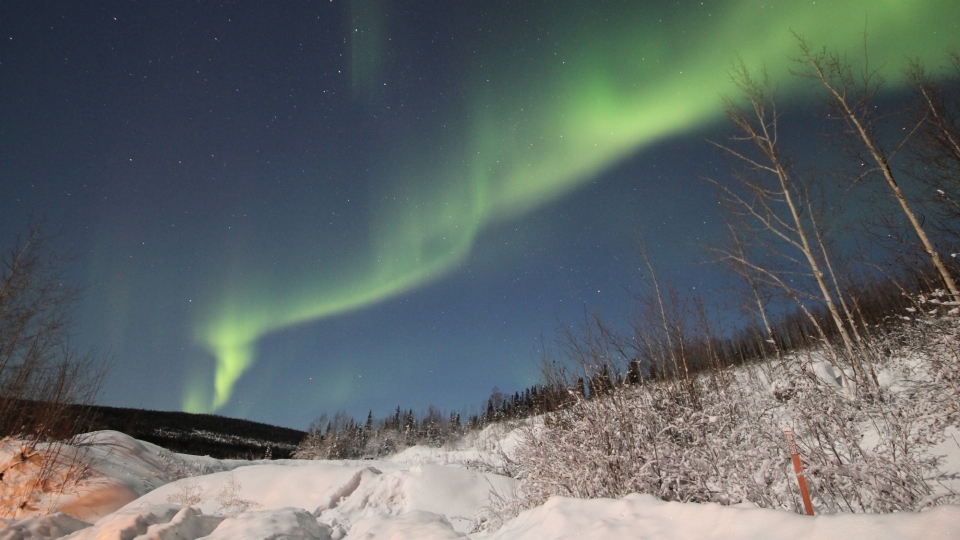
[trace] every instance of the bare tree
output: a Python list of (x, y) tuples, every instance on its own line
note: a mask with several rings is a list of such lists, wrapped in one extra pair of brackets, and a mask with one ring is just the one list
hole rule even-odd
[(77, 297), (77, 289), (66, 285), (61, 271), (66, 260), (49, 254), (50, 238), (43, 234), (39, 225), (32, 225), (26, 235), (20, 237), (2, 262), (0, 281), (0, 444), (19, 446), (20, 461), (8, 464), (6, 468), (21, 467), (36, 467), (34, 490), (21, 493), (17, 501), (4, 501), (8, 511), (15, 513), (40, 492), (63, 489), (68, 482), (76, 481), (82, 466), (78, 453), (64, 446), (86, 429), (90, 406), (96, 397), (105, 372), (105, 365), (95, 353), (80, 354), (70, 342), (70, 308)]
[(879, 172), (902, 211), (948, 291), (955, 298), (960, 298), (960, 292), (954, 280), (924, 228), (922, 221), (902, 191), (891, 164), (891, 160), (902, 147), (903, 142), (892, 151), (886, 149), (879, 134), (874, 104), (883, 80), (879, 72), (870, 68), (869, 63), (865, 61), (862, 70), (855, 74), (849, 62), (837, 52), (829, 52), (825, 49), (815, 52), (809, 43), (797, 35), (802, 53), (801, 61), (807, 68), (798, 74), (818, 80), (826, 90), (827, 100), (836, 114), (843, 120), (846, 127), (846, 134), (856, 141), (864, 152), (865, 161), (871, 161), (873, 166), (869, 172)]
[(918, 178), (924, 183), (937, 211), (936, 216), (939, 220), (939, 232), (951, 242), (953, 249), (960, 247), (960, 232), (956, 229), (960, 219), (960, 53), (954, 52), (950, 57), (952, 68), (946, 76), (936, 77), (930, 75), (923, 64), (917, 59), (911, 60), (905, 69), (905, 75), (916, 93), (914, 107), (917, 129), (908, 148)]
[[(818, 222), (810, 218), (814, 210), (809, 203), (809, 190), (782, 152), (778, 133), (779, 113), (771, 84), (764, 73), (760, 79), (753, 77), (741, 61), (735, 66), (732, 78), (746, 99), (746, 106), (725, 98), (726, 114), (736, 128), (736, 133), (727, 144), (712, 143), (744, 167), (735, 173), (736, 182), (728, 184), (708, 178), (720, 191), (721, 200), (728, 210), (731, 244), (712, 249), (722, 261), (727, 262), (755, 288), (760, 284), (778, 289), (797, 304), (817, 329), (822, 339), (827, 343), (827, 333), (804, 302), (815, 301), (825, 305), (850, 357), (855, 357), (855, 347), (838, 308), (839, 291), (828, 280), (826, 252)], [(760, 258), (748, 258), (743, 244), (750, 244), (764, 252)], [(800, 282), (811, 278), (814, 284), (812, 291), (806, 290)], [(828, 346), (834, 364), (840, 363), (836, 353)]]

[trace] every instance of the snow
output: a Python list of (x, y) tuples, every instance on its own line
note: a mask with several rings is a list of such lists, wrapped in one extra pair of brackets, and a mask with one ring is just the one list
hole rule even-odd
[[(83, 471), (85, 477), (79, 491), (69, 490), (63, 493), (48, 493), (39, 500), (33, 501), (19, 516), (24, 517), (41, 514), (54, 509), (88, 521), (93, 521), (175, 479), (190, 475), (231, 469), (251, 462), (238, 460), (218, 460), (207, 457), (187, 456), (174, 453), (153, 444), (135, 439), (116, 431), (99, 431), (81, 438), (81, 444), (64, 448), (64, 461), (69, 462), (74, 455), (90, 463), (89, 470)], [(10, 503), (37, 472), (40, 464), (29, 460), (18, 464), (20, 447), (12, 441), (0, 441), (0, 470), (5, 472), (4, 481), (0, 483), (0, 503)]]
[(91, 527), (80, 530), (65, 538), (127, 539), (140, 538), (144, 539), (197, 538), (210, 534), (221, 524), (223, 518), (215, 516), (203, 516), (192, 508), (169, 504), (121, 509), (102, 518)]
[(89, 524), (72, 516), (59, 512), (48, 515), (35, 516), (15, 522), (6, 522), (0, 519), (0, 540), (21, 540), (27, 538), (36, 539), (59, 538), (90, 526)]
[[(879, 386), (896, 393), (900, 416), (890, 424), (873, 425), (873, 417), (842, 416), (846, 428), (854, 429), (855, 448), (871, 451), (886, 444), (885, 431), (909, 421), (901, 434), (909, 436), (916, 463), (934, 464), (916, 468), (935, 488), (927, 498), (908, 508), (924, 508), (919, 512), (860, 514), (838, 513), (809, 517), (781, 509), (759, 508), (750, 503), (730, 505), (668, 502), (635, 492), (620, 498), (579, 499), (557, 496), (516, 501), (517, 493), (528, 485), (498, 473), (525, 471), (524, 483), (531, 479), (530, 469), (522, 469), (524, 452), (531, 447), (531, 437), (551, 429), (543, 417), (513, 424), (495, 424), (441, 449), (416, 445), (386, 459), (321, 461), (295, 460), (220, 460), (174, 453), (114, 431), (88, 433), (78, 445), (62, 447), (61, 470), (41, 483), (41, 460), (15, 440), (0, 440), (0, 514), (14, 517), (0, 521), (0, 540), (50, 539), (95, 540), (295, 539), (330, 540), (533, 540), (592, 539), (600, 540), (713, 538), (718, 539), (915, 539), (960, 537), (960, 505), (927, 506), (933, 503), (955, 501), (960, 488), (960, 432), (955, 415), (937, 409), (946, 401), (928, 401), (933, 384), (946, 376), (918, 354), (900, 352), (876, 366)], [(770, 419), (771, 436), (779, 441), (781, 428), (794, 422), (777, 391), (795, 392), (796, 381), (777, 371), (757, 368), (731, 372), (730, 399), (757, 401)], [(791, 491), (790, 474), (776, 470), (767, 454), (745, 455), (756, 439), (745, 438), (738, 448), (711, 426), (711, 446), (725, 449), (727, 462), (717, 453), (703, 453), (701, 462), (714, 470), (727, 466), (733, 478), (753, 478), (761, 486), (769, 476)], [(817, 386), (807, 390), (811, 405), (851, 412), (856, 404), (855, 376), (812, 354), (807, 373)], [(554, 464), (567, 457), (575, 473), (545, 475), (567, 489), (613, 468), (604, 454), (594, 469), (582, 467), (593, 446), (589, 439), (576, 439), (568, 432), (560, 436), (568, 451), (549, 446), (541, 461)], [(895, 473), (904, 474), (904, 457), (858, 462), (856, 475), (877, 477), (878, 467), (890, 466)], [(725, 421), (705, 406), (702, 417), (712, 424)], [(631, 486), (617, 493), (591, 493), (616, 496), (638, 488)], [(733, 392), (741, 381), (750, 394)], [(735, 429), (744, 422), (725, 420)], [(709, 493), (724, 493), (711, 483)], [(806, 444), (807, 460), (815, 448)], [(756, 500), (740, 497), (720, 501)], [(571, 408), (567, 413), (583, 417)]]
[(429, 465), (399, 465), (386, 461), (321, 462), (286, 460), (270, 464), (252, 465), (224, 472), (180, 480), (162, 487), (127, 505), (123, 510), (174, 502), (184, 504), (184, 494), (190, 493), (196, 496), (193, 506), (206, 514), (226, 514), (252, 510), (275, 510), (287, 507), (304, 508), (335, 529), (348, 530), (361, 521), (375, 517), (398, 516), (409, 512), (420, 511), (445, 517), (447, 527), (459, 532), (470, 531), (474, 517), (487, 503), (491, 488), (505, 491), (513, 488), (515, 483), (512, 479), (451, 466)]
[(301, 508), (287, 508), (248, 512), (224, 519), (209, 536), (203, 536), (210, 540), (232, 540), (240, 538), (273, 539), (278, 538), (302, 540), (328, 540), (332, 537), (330, 527), (319, 524), (311, 514)]
[(349, 538), (366, 540), (385, 539), (399, 539), (450, 540), (469, 538), (465, 535), (455, 531), (447, 520), (442, 515), (416, 510), (399, 516), (390, 516), (378, 515), (359, 523), (350, 530)]
[[(414, 447), (383, 461), (232, 461), (176, 454), (115, 432), (92, 433), (84, 450), (97, 458), (89, 476), (74, 491), (63, 494), (54, 506), (62, 512), (0, 521), (0, 540), (67, 538), (71, 540), (194, 539), (438, 540), (459, 539), (489, 540), (598, 539), (764, 538), (799, 539), (807, 538), (880, 539), (944, 538), (960, 536), (960, 506), (941, 506), (919, 513), (879, 514), (845, 514), (808, 517), (780, 510), (759, 509), (749, 505), (687, 504), (659, 501), (651, 496), (634, 494), (618, 499), (584, 500), (554, 496), (541, 506), (523, 512), (494, 532), (475, 530), (481, 516), (490, 511), (491, 492), (506, 498), (517, 488), (516, 480), (466, 467), (504, 454), (492, 451), (496, 440), (516, 445), (516, 434), (502, 427), (482, 433), (456, 449)], [(12, 489), (15, 479), (5, 478), (4, 489)]]
[(488, 540), (579, 539), (679, 539), (683, 538), (763, 540), (775, 537), (779, 540), (808, 539), (873, 539), (951, 538), (960, 534), (960, 508), (944, 506), (920, 513), (882, 514), (841, 514), (809, 517), (778, 510), (722, 506), (718, 504), (693, 504), (660, 501), (649, 495), (631, 494), (619, 500), (605, 499), (587, 500), (553, 497), (546, 504), (522, 513)]

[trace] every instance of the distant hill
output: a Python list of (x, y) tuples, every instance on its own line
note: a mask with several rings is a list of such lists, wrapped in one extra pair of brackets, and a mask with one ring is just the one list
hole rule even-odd
[(115, 430), (176, 452), (197, 455), (206, 455), (220, 459), (262, 459), (267, 456), (276, 459), (290, 458), (298, 443), (306, 436), (305, 432), (251, 421), (214, 415), (98, 406), (89, 407), (92, 416), (90, 430)]

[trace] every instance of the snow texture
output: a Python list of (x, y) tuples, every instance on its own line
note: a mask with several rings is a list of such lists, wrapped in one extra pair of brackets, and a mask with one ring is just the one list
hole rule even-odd
[[(390, 459), (374, 461), (297, 461), (226, 462), (172, 453), (117, 433), (101, 432), (94, 437), (110, 449), (93, 448), (102, 459), (95, 471), (67, 500), (71, 509), (78, 509), (86, 495), (96, 495), (94, 503), (102, 517), (86, 511), (84, 521), (63, 513), (0, 522), (0, 540), (68, 538), (74, 540), (308, 539), (313, 540), (441, 540), (471, 538), (478, 540), (689, 538), (837, 538), (908, 539), (957, 537), (960, 533), (960, 506), (940, 506), (920, 513), (826, 515), (812, 518), (781, 510), (760, 509), (746, 505), (729, 506), (664, 502), (647, 495), (629, 495), (621, 499), (580, 499), (552, 497), (543, 505), (523, 512), (494, 532), (475, 532), (478, 517), (489, 511), (491, 492), (505, 497), (517, 488), (517, 480), (465, 468), (461, 463), (473, 463), (480, 455), (472, 450), (411, 449)], [(500, 430), (494, 436), (513, 442), (517, 434)], [(117, 504), (139, 488), (145, 493), (125, 504)], [(190, 470), (196, 476), (174, 478)], [(110, 485), (118, 494), (106, 496)], [(105, 508), (105, 501), (113, 501), (114, 508)]]
[(778, 510), (722, 506), (715, 503), (697, 504), (660, 501), (649, 495), (632, 494), (618, 500), (606, 499), (588, 500), (554, 497), (542, 506), (526, 511), (500, 529), (490, 540), (576, 539), (581, 540), (625, 539), (719, 539), (764, 540), (775, 537), (779, 540), (810, 539), (862, 539), (954, 538), (960, 531), (960, 508), (943, 506), (921, 513), (879, 514), (846, 514), (809, 517)]

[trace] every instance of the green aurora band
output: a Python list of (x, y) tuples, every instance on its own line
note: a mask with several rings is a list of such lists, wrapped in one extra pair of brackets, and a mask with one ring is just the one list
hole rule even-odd
[[(255, 360), (257, 340), (267, 334), (294, 325), (356, 310), (409, 291), (440, 277), (469, 255), (476, 236), (489, 225), (519, 217), (570, 192), (621, 159), (654, 142), (715, 123), (722, 117), (721, 93), (733, 94), (728, 71), (738, 56), (751, 68), (765, 67), (784, 93), (798, 93), (810, 88), (787, 72), (799, 50), (791, 31), (803, 36), (814, 45), (835, 49), (855, 61), (862, 58), (865, 27), (872, 66), (883, 66), (891, 87), (899, 86), (899, 68), (907, 58), (918, 57), (932, 67), (941, 64), (946, 50), (960, 46), (960, 2), (953, 0), (821, 0), (814, 2), (731, 0), (694, 5), (682, 13), (662, 13), (638, 6), (628, 7), (629, 13), (582, 13), (584, 4), (556, 3), (540, 32), (551, 40), (524, 37), (524, 28), (492, 39), (491, 50), (478, 51), (482, 61), (462, 75), (470, 92), (466, 98), (468, 134), (459, 147), (433, 154), (412, 153), (419, 160), (394, 169), (404, 172), (382, 180), (383, 194), (372, 201), (369, 243), (352, 254), (356, 258), (320, 275), (297, 276), (273, 286), (257, 276), (233, 279), (214, 308), (197, 326), (196, 338), (216, 359), (212, 398), (207, 384), (190, 383), (185, 393), (184, 410), (200, 412), (219, 409), (229, 401), (234, 385)], [(370, 57), (369, 43), (385, 43), (381, 36), (370, 36), (355, 56)], [(353, 77), (366, 84), (374, 77), (369, 68)], [(376, 8), (372, 0), (359, 0), (367, 12)]]

